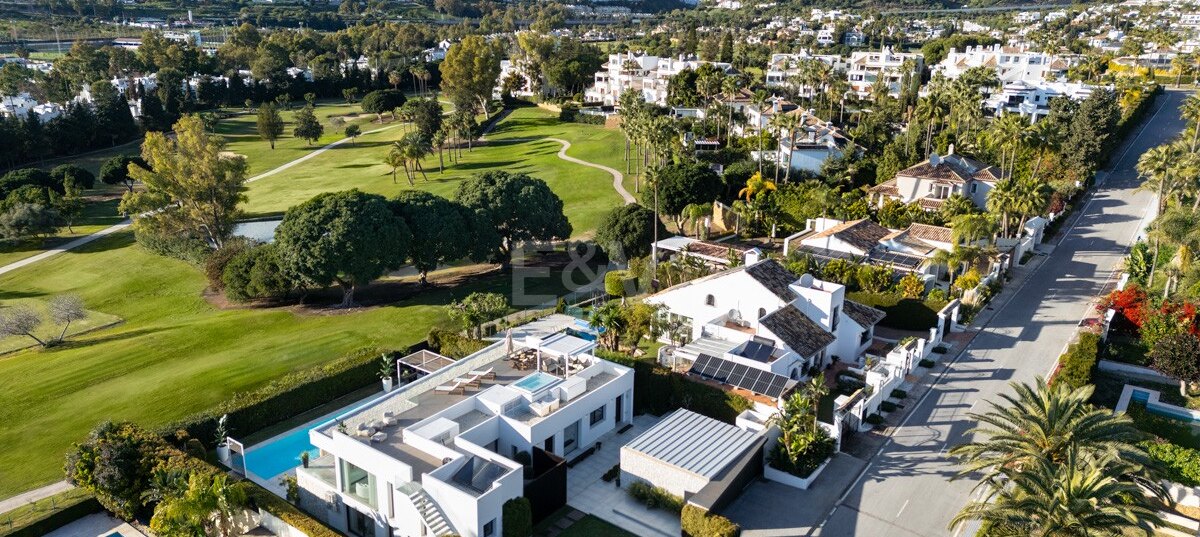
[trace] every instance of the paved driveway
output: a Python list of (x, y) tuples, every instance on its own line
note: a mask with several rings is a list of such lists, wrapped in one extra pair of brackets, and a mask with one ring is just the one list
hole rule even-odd
[(622, 434), (611, 433), (601, 439), (602, 448), (568, 471), (568, 504), (572, 507), (595, 516), (639, 536), (656, 537), (675, 537), (680, 535), (680, 516), (661, 510), (649, 509), (632, 499), (624, 488), (616, 486), (615, 482), (605, 482), (601, 477), (606, 471), (619, 464), (619, 449), (658, 422), (658, 417), (647, 415), (634, 417), (634, 427)]
[(866, 462), (845, 453), (840, 453), (834, 458), (808, 490), (801, 490), (774, 482), (761, 479), (751, 484), (736, 501), (721, 513), (742, 526), (742, 537), (781, 537), (797, 535), (798, 529), (809, 525), (827, 514), (837, 499), (837, 494), (866, 466)]

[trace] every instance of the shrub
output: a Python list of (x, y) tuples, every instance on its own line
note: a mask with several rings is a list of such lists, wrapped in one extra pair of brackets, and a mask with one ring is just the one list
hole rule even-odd
[(1131, 403), (1126, 410), (1126, 415), (1130, 417), (1137, 428), (1154, 436), (1176, 445), (1191, 448), (1200, 449), (1200, 435), (1193, 431), (1192, 427), (1178, 420), (1149, 412), (1142, 403)]
[(240, 302), (256, 299), (279, 298), (285, 296), (297, 286), (294, 280), (283, 266), (280, 257), (278, 248), (273, 244), (264, 244), (248, 248), (244, 248), (228, 261), (222, 270), (221, 280), (227, 296), (232, 300)]
[(868, 424), (875, 425), (881, 425), (884, 421), (883, 417), (880, 414), (876, 413), (868, 416), (865, 420)]
[(63, 190), (74, 190), (78, 191), (92, 189), (95, 183), (96, 177), (89, 171), (75, 164), (63, 164), (52, 169), (50, 173), (55, 182), (62, 185)]
[(903, 330), (926, 330), (936, 325), (938, 321), (937, 312), (945, 306), (945, 302), (937, 299), (932, 291), (926, 300), (906, 298), (901, 293), (871, 293), (863, 291), (846, 293), (846, 298), (884, 311), (886, 315), (884, 319), (880, 321), (880, 325)]
[(653, 509), (659, 509), (679, 513), (683, 507), (683, 499), (670, 493), (664, 489), (660, 488), (641, 481), (638, 481), (630, 484), (627, 490), (630, 496), (647, 507)]
[(427, 342), (430, 349), (450, 358), (460, 359), (473, 353), (487, 346), (487, 342), (466, 337), (456, 332), (440, 329), (432, 328), (427, 337)]
[[(197, 413), (162, 428), (165, 434), (173, 434), (178, 430), (185, 430), (190, 437), (203, 439), (208, 442), (215, 437), (217, 422), (222, 415), (228, 414), (228, 428), (232, 433), (245, 434), (257, 431), (280, 421), (331, 401), (366, 386), (377, 383), (378, 358), (383, 351), (376, 348), (365, 348), (320, 366), (288, 374), (256, 390), (237, 393), (222, 403), (208, 410)], [(414, 349), (400, 351), (406, 354)]]
[(1097, 334), (1085, 332), (1080, 335), (1078, 340), (1070, 345), (1067, 351), (1060, 358), (1059, 367), (1052, 380), (1052, 384), (1063, 383), (1075, 389), (1091, 384), (1092, 374), (1096, 364), (1100, 338)]
[(803, 450), (799, 453), (794, 463), (784, 451), (781, 444), (777, 444), (773, 449), (769, 457), (771, 466), (775, 468), (801, 478), (806, 478), (836, 453), (836, 443), (823, 428), (818, 427), (814, 433), (808, 438)]
[(502, 507), (503, 537), (529, 537), (533, 531), (532, 511), (529, 499), (525, 497), (518, 497), (505, 502)]
[(309, 537), (340, 537), (341, 534), (316, 519), (301, 511), (293, 505), (258, 485), (248, 480), (241, 483), (248, 483), (247, 492), (252, 504), (277, 517)]
[(932, 352), (938, 354), (946, 354), (948, 351), (947, 347), (939, 345), (940, 346), (933, 347)]
[(933, 360), (927, 359), (921, 359), (919, 362), (919, 366), (927, 368), (932, 368), (937, 364)]
[(1200, 450), (1185, 447), (1162, 441), (1148, 441), (1141, 444), (1149, 454), (1166, 472), (1168, 478), (1172, 481), (1190, 487), (1200, 486)]
[(597, 349), (596, 356), (634, 369), (634, 409), (636, 413), (648, 413), (659, 415), (681, 407), (727, 423), (735, 423), (737, 415), (753, 406), (749, 400), (737, 394), (691, 380), (683, 375), (675, 373), (651, 360), (638, 360), (626, 354)]
[(845, 375), (840, 375), (837, 379), (837, 392), (843, 395), (850, 395), (866, 386), (865, 382), (859, 379)]
[(248, 242), (240, 238), (231, 238), (220, 248), (212, 252), (204, 262), (204, 272), (209, 285), (218, 290), (224, 288), (223, 274), (227, 265), (237, 256), (249, 248)]
[(146, 503), (145, 493), (150, 487), (152, 473), (159, 461), (161, 448), (165, 443), (162, 439), (132, 424), (105, 422), (97, 426), (82, 443), (76, 444), (67, 457), (64, 470), (68, 482), (93, 494), (103, 507), (121, 519), (130, 520), (143, 513)]
[(889, 401), (886, 400), (880, 403), (879, 409), (884, 412), (892, 412), (897, 409), (897, 405)]
[(710, 513), (703, 509), (692, 504), (688, 504), (682, 507), (681, 516), (681, 526), (683, 537), (736, 537), (740, 534), (740, 527), (735, 524), (727, 518), (716, 514)]
[(908, 395), (906, 391), (901, 389), (893, 389), (891, 393), (891, 398), (901, 399), (905, 399)]
[(602, 475), (602, 479), (606, 482), (611, 482), (617, 478), (620, 474), (620, 465), (618, 464), (612, 467), (608, 470)]
[(626, 270), (613, 270), (606, 273), (604, 277), (604, 287), (607, 294), (611, 296), (620, 297), (628, 296), (626, 283), (630, 278), (630, 273)]
[(199, 266), (203, 265), (212, 252), (207, 243), (197, 238), (181, 236), (175, 236), (148, 231), (136, 230), (135, 239), (138, 245), (155, 254), (180, 260)]

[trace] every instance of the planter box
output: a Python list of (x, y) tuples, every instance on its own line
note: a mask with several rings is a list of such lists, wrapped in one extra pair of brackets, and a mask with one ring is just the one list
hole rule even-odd
[(780, 470), (773, 468), (769, 463), (764, 466), (764, 477), (769, 480), (803, 490), (807, 490), (829, 464), (832, 459), (828, 459), (819, 466), (806, 478), (801, 478)]

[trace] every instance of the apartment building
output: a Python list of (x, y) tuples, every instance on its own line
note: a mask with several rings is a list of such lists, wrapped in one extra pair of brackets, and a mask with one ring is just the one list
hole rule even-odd
[(923, 68), (923, 56), (919, 53), (910, 53), (896, 52), (890, 47), (884, 47), (877, 51), (859, 51), (851, 54), (847, 71), (847, 78), (852, 90), (861, 97), (869, 96), (873, 87), (878, 80), (882, 80), (886, 83), (890, 95), (898, 96), (902, 89), (902, 84), (907, 76), (920, 72)]
[(807, 50), (799, 53), (776, 53), (772, 55), (765, 74), (765, 82), (768, 86), (793, 88), (805, 96), (811, 96), (815, 88), (805, 85), (798, 88), (796, 83), (803, 71), (805, 64), (812, 61), (818, 61), (827, 65), (833, 70), (842, 73), (849, 70), (849, 61), (843, 56), (832, 54), (813, 54)]
[(1019, 81), (1037, 83), (1062, 79), (1071, 65), (1071, 59), (1068, 57), (1029, 50), (1027, 48), (998, 45), (967, 47), (961, 51), (952, 48), (944, 60), (931, 68), (934, 74), (941, 74), (950, 79), (956, 79), (969, 69), (979, 67), (988, 68), (994, 70), (1002, 84)]
[[(592, 447), (601, 436), (633, 420), (633, 370), (593, 356), (595, 342), (559, 331), (515, 328), (526, 336), (505, 338), (461, 360), (432, 360), (446, 365), (417, 380), (311, 430), (310, 441), (322, 453), (305, 467), (296, 469), (302, 507), (340, 531), (360, 537), (416, 537), (453, 534), (465, 537), (490, 537), (503, 535), (502, 505), (519, 496), (539, 496), (539, 507), (559, 508), (566, 503), (565, 458), (576, 456)], [(543, 470), (564, 473), (547, 483), (541, 482)]]
[(994, 115), (1017, 114), (1036, 122), (1049, 114), (1051, 100), (1058, 97), (1064, 97), (1077, 101), (1088, 98), (1100, 87), (1076, 82), (1040, 82), (1014, 81), (1004, 85), (1002, 89), (989, 95), (982, 105)]
[(676, 58), (653, 56), (634, 52), (610, 54), (608, 60), (594, 76), (593, 86), (585, 91), (585, 101), (612, 106), (618, 103), (622, 94), (627, 91), (639, 92), (644, 101), (666, 106), (668, 82), (671, 78), (685, 69), (695, 70), (700, 66), (707, 63), (727, 73), (734, 71), (730, 63), (700, 61), (693, 56), (687, 57), (681, 55)]

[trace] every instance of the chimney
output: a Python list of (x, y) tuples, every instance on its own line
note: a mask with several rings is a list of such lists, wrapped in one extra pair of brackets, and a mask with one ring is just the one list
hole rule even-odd
[(929, 160), (931, 166), (936, 167), (941, 164), (941, 158), (935, 153), (931, 153)]

